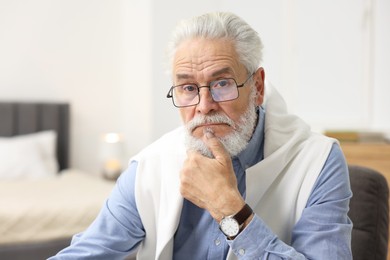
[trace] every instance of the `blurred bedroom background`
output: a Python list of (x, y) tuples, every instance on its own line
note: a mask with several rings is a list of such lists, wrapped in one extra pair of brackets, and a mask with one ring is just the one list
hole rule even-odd
[(389, 84), (390, 66), (390, 2), (386, 0), (343, 0), (320, 1), (298, 0), (251, 1), (247, 0), (186, 1), (172, 0), (161, 1), (143, 0), (33, 0), (0, 0), (0, 101), (31, 101), (68, 102), (71, 108), (70, 151), (70, 166), (94, 174), (99, 173), (99, 152), (102, 134), (113, 132), (120, 133), (124, 144), (124, 158), (128, 158), (169, 130), (181, 124), (177, 110), (165, 96), (171, 84), (169, 77), (165, 74), (164, 53), (171, 31), (179, 20), (209, 11), (232, 11), (246, 19), (259, 33), (265, 46), (263, 64), (267, 78), (282, 92), (291, 111), (299, 115), (312, 125), (314, 131), (337, 130), (372, 131), (387, 134), (390, 130), (390, 88)]

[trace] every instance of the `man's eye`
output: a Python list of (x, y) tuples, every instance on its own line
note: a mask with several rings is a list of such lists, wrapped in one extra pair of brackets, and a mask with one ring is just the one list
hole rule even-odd
[(215, 88), (220, 88), (229, 87), (230, 85), (230, 81), (228, 80), (223, 79), (225, 80), (220, 80), (215, 82), (212, 87)]
[(183, 85), (182, 88), (184, 92), (191, 92), (196, 91), (196, 86), (194, 85)]

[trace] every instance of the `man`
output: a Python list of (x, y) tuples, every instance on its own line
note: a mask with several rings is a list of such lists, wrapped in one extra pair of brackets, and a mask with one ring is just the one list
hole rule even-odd
[(184, 126), (167, 134), (132, 158), (128, 168), (118, 180), (117, 184), (98, 217), (84, 233), (75, 236), (70, 247), (63, 250), (54, 259), (119, 259), (138, 250), (138, 259), (352, 259), (350, 245), (352, 224), (347, 216), (351, 194), (346, 163), (338, 144), (333, 140), (310, 132), (309, 127), (297, 117), (288, 114), (282, 99), (274, 88), (265, 82), (265, 71), (260, 65), (262, 44), (256, 32), (240, 18), (230, 13), (209, 13), (183, 22), (176, 29), (171, 46), (171, 58), (173, 87), (169, 91), (168, 96), (179, 110)]

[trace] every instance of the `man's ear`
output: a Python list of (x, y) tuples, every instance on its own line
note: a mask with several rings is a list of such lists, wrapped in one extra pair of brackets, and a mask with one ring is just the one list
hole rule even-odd
[(256, 89), (256, 102), (257, 106), (263, 105), (262, 104), (264, 100), (264, 87), (265, 73), (263, 68), (261, 67), (254, 73), (253, 77)]

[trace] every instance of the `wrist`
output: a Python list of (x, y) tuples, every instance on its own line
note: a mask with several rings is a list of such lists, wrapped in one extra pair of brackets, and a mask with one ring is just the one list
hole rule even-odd
[(252, 220), (253, 216), (253, 211), (248, 204), (245, 204), (236, 214), (223, 217), (222, 219), (219, 223), (220, 227), (220, 230), (226, 235), (228, 239), (234, 239), (249, 223)]
[(244, 206), (246, 203), (239, 193), (232, 193), (228, 195), (225, 194), (220, 196), (216, 201), (215, 205), (209, 210), (208, 210), (212, 216), (217, 222), (218, 223), (221, 221), (224, 216), (228, 216), (237, 214)]

